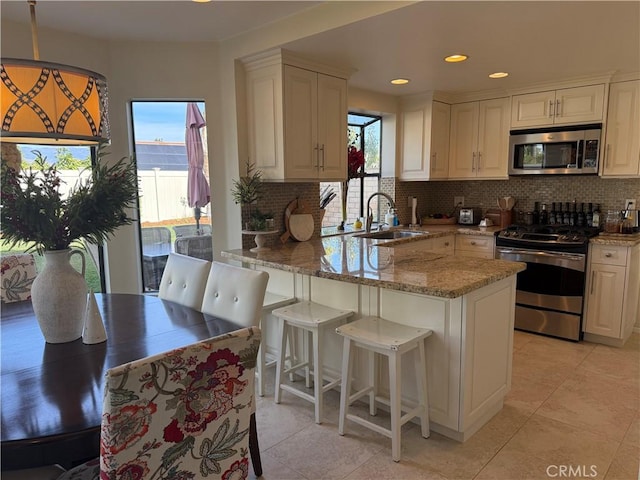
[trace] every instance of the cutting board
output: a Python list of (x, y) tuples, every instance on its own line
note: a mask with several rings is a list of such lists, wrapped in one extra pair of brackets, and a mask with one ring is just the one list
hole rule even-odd
[(292, 213), (289, 218), (289, 230), (290, 234), (295, 240), (303, 242), (308, 240), (312, 237), (314, 229), (314, 221), (313, 216), (309, 213)]

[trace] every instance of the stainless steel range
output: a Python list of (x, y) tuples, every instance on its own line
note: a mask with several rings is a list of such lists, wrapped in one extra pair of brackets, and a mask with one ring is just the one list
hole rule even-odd
[(589, 238), (598, 234), (597, 228), (562, 225), (513, 225), (497, 233), (495, 258), (527, 263), (527, 269), (518, 274), (516, 300), (515, 325), (517, 329), (578, 341), (582, 338), (583, 299), (586, 280), (586, 262)]

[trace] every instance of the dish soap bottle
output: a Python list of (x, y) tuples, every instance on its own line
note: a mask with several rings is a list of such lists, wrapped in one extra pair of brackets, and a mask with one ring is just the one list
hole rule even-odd
[(385, 215), (385, 223), (390, 227), (394, 226), (395, 224), (394, 217), (394, 213), (392, 208), (389, 208), (387, 213)]

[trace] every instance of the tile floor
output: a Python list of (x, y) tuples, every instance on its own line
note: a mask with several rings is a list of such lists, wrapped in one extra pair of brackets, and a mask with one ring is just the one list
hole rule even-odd
[(432, 431), (430, 439), (422, 439), (419, 426), (409, 423), (403, 427), (401, 463), (394, 463), (390, 456), (391, 442), (388, 438), (349, 422), (347, 435), (340, 437), (337, 432), (339, 394), (333, 391), (326, 394), (324, 422), (320, 425), (314, 424), (312, 404), (285, 392), (280, 406), (273, 402), (273, 369), (269, 369), (267, 394), (257, 402), (257, 421), (265, 480), (344, 479), (409, 480), (512, 479), (587, 478), (609, 480), (639, 479), (640, 437), (640, 334), (634, 333), (623, 349), (588, 343), (574, 343), (515, 331), (512, 390), (506, 398), (504, 408), (466, 443), (458, 443)]

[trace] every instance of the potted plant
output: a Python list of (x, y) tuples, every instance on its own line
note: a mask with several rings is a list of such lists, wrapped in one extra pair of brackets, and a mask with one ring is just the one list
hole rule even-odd
[(84, 267), (84, 255), (78, 250), (71, 250), (72, 246), (79, 244), (82, 239), (95, 244), (99, 244), (110, 238), (119, 227), (130, 224), (133, 220), (126, 214), (126, 209), (133, 206), (137, 198), (138, 184), (135, 164), (129, 158), (123, 158), (113, 165), (106, 165), (103, 159), (106, 154), (104, 143), (97, 150), (97, 165), (86, 179), (82, 179), (64, 196), (60, 189), (62, 181), (55, 165), (48, 166), (44, 157), (36, 151), (35, 168), (19, 171), (2, 162), (2, 176), (0, 180), (0, 216), (2, 239), (13, 247), (20, 242), (33, 243), (26, 251), (35, 250), (45, 256), (45, 267), (37, 276), (32, 286), (31, 296), (35, 313), (46, 341), (50, 343), (61, 343), (77, 339), (82, 335), (83, 318), (87, 297), (87, 286), (82, 275), (75, 271), (69, 262), (70, 255), (81, 254)]
[(246, 230), (256, 231), (265, 229), (266, 222), (265, 221), (267, 217), (263, 214), (257, 208), (255, 212), (252, 212), (252, 205), (256, 203), (261, 199), (263, 194), (262, 173), (260, 170), (255, 170), (255, 165), (247, 161), (246, 168), (246, 176), (242, 177), (238, 180), (233, 180), (233, 187), (231, 191), (234, 202), (242, 207), (247, 207), (248, 211), (246, 217), (248, 219), (244, 225)]

